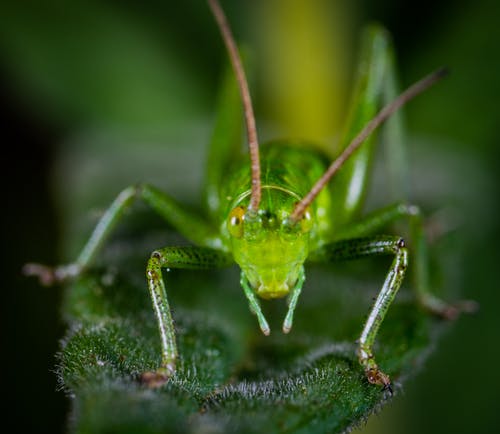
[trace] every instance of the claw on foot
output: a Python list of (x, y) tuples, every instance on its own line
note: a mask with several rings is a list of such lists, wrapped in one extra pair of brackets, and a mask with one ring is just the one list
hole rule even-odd
[(430, 296), (423, 299), (422, 302), (423, 307), (435, 315), (445, 320), (455, 320), (462, 313), (472, 314), (478, 311), (479, 307), (478, 303), (472, 300), (462, 300), (448, 304), (439, 299), (432, 296)]
[(479, 303), (473, 300), (460, 300), (454, 304), (457, 309), (462, 313), (472, 314), (478, 312), (479, 308)]
[(141, 374), (140, 379), (141, 384), (142, 384), (149, 388), (157, 388), (161, 387), (166, 384), (172, 375), (174, 374), (175, 368), (173, 365), (168, 365), (168, 366), (160, 368), (155, 371), (148, 371)]
[(150, 388), (158, 388), (164, 385), (168, 380), (169, 376), (164, 373), (156, 371), (149, 371), (143, 373), (140, 377), (140, 383)]
[(23, 266), (22, 273), (28, 276), (35, 276), (43, 286), (50, 286), (58, 282), (62, 282), (70, 278), (78, 276), (82, 270), (80, 266), (76, 264), (72, 264), (54, 267), (36, 263), (28, 263)]
[(23, 266), (22, 271), (26, 276), (33, 276), (38, 277), (39, 282), (44, 286), (49, 286), (53, 285), (56, 280), (55, 269), (51, 267), (40, 264), (32, 263), (28, 263)]
[(368, 380), (372, 384), (383, 386), (384, 390), (388, 390), (392, 396), (393, 390), (391, 384), (390, 377), (381, 371), (377, 367), (367, 368), (365, 372)]
[(477, 302), (470, 300), (462, 300), (455, 303), (448, 305), (444, 306), (443, 308), (436, 312), (439, 316), (446, 320), (453, 320), (457, 319), (460, 314), (463, 313), (471, 314), (477, 312), (479, 308), (479, 304)]

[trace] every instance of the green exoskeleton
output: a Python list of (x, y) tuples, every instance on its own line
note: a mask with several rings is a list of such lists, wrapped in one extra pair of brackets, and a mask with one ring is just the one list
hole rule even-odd
[[(348, 126), (341, 142), (341, 152), (331, 165), (325, 156), (304, 143), (284, 141), (270, 143), (259, 148), (250, 94), (238, 51), (224, 14), (217, 1), (209, 0), (209, 5), (216, 19), (228, 51), (236, 78), (227, 77), (222, 88), (219, 110), (208, 159), (205, 194), (208, 216), (195, 215), (169, 196), (149, 185), (132, 186), (121, 192), (102, 217), (87, 243), (74, 263), (53, 268), (29, 263), (25, 269), (27, 274), (37, 275), (42, 283), (48, 284), (76, 277), (91, 265), (100, 248), (127, 208), (138, 198), (147, 203), (194, 245), (189, 247), (164, 247), (153, 252), (147, 264), (147, 282), (159, 329), (162, 349), (161, 364), (156, 371), (143, 373), (142, 380), (151, 387), (161, 386), (174, 374), (178, 352), (174, 327), (162, 272), (164, 268), (203, 269), (228, 266), (236, 262), (241, 269), (241, 286), (263, 333), (268, 336), (270, 328), (261, 310), (259, 299), (287, 298), (288, 310), (283, 323), (283, 332), (287, 333), (292, 329), (293, 316), (305, 279), (304, 263), (339, 261), (378, 255), (392, 255), (393, 261), (360, 335), (357, 355), (369, 382), (390, 388), (390, 379), (378, 366), (373, 354), (373, 346), (380, 326), (403, 280), (409, 262), (409, 253), (401, 236), (373, 234), (402, 217), (409, 221), (414, 249), (415, 290), (418, 301), (432, 312), (448, 318), (455, 316), (461, 308), (468, 309), (468, 303), (459, 307), (448, 305), (430, 293), (426, 264), (426, 248), (419, 208), (401, 201), (363, 217), (359, 216), (367, 184), (375, 145), (372, 132), (401, 106), (436, 82), (445, 72), (441, 69), (419, 81), (395, 98), (393, 57), (388, 36), (382, 28), (373, 26), (367, 30)], [(250, 154), (242, 155), (240, 135), (244, 117)], [(398, 165), (399, 159), (389, 152), (393, 167)]]

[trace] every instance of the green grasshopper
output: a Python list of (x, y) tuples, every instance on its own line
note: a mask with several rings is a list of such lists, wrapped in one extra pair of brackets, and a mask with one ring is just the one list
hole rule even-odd
[[(349, 126), (341, 142), (341, 153), (329, 166), (327, 156), (305, 144), (287, 141), (275, 142), (259, 147), (250, 93), (240, 57), (224, 13), (216, 0), (208, 0), (226, 46), (238, 85), (228, 76), (224, 83), (208, 161), (205, 196), (208, 216), (202, 217), (188, 210), (169, 196), (150, 185), (136, 185), (123, 190), (103, 215), (80, 254), (74, 263), (53, 268), (38, 264), (26, 264), (25, 273), (38, 276), (42, 284), (50, 284), (76, 277), (88, 269), (99, 250), (125, 211), (137, 198), (142, 199), (195, 246), (162, 248), (154, 251), (147, 264), (146, 277), (161, 340), (161, 364), (156, 371), (142, 374), (142, 381), (150, 387), (162, 386), (174, 373), (178, 352), (174, 327), (161, 268), (206, 269), (229, 266), (236, 262), (241, 268), (241, 285), (262, 332), (269, 336), (270, 329), (258, 300), (287, 297), (288, 307), (282, 329), (287, 334), (292, 328), (293, 316), (305, 279), (305, 261), (323, 263), (382, 255), (393, 255), (393, 261), (360, 335), (357, 356), (369, 382), (391, 390), (391, 380), (378, 366), (373, 354), (374, 342), (382, 322), (402, 283), (408, 264), (408, 249), (400, 236), (373, 234), (400, 218), (408, 219), (415, 250), (416, 298), (427, 309), (446, 318), (454, 318), (460, 310), (469, 310), (469, 304), (451, 306), (432, 295), (429, 289), (426, 247), (419, 208), (401, 201), (359, 218), (375, 146), (372, 132), (404, 104), (445, 75), (445, 69), (440, 69), (419, 81), (395, 98), (393, 57), (388, 36), (382, 28), (374, 26), (368, 30), (358, 74)], [(244, 116), (250, 156), (241, 156), (239, 133)], [(335, 182), (328, 183), (335, 174)]]

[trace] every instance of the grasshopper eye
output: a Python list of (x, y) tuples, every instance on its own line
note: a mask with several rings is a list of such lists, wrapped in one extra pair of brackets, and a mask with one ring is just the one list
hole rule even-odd
[(302, 217), (299, 223), (302, 232), (305, 233), (310, 231), (313, 225), (313, 221), (311, 213), (309, 208), (307, 208)]
[(228, 216), (227, 225), (228, 230), (231, 235), (236, 238), (241, 238), (243, 235), (243, 225), (245, 213), (245, 208), (238, 206), (233, 209)]

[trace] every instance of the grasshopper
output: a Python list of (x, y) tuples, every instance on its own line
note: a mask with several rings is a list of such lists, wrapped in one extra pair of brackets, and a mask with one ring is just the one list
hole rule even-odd
[[(53, 267), (37, 264), (26, 264), (25, 273), (38, 276), (43, 285), (75, 278), (90, 267), (99, 250), (125, 211), (137, 199), (141, 199), (195, 246), (161, 248), (152, 252), (146, 268), (147, 283), (158, 326), (161, 343), (161, 363), (157, 370), (142, 374), (142, 381), (150, 387), (160, 387), (174, 374), (178, 352), (174, 327), (162, 269), (206, 269), (230, 266), (236, 262), (241, 269), (241, 287), (264, 335), (270, 335), (270, 328), (261, 308), (259, 299), (287, 298), (288, 308), (282, 327), (284, 334), (291, 331), (294, 313), (305, 279), (305, 264), (309, 262), (326, 263), (382, 255), (392, 256), (393, 260), (359, 337), (357, 356), (369, 382), (391, 390), (391, 381), (378, 365), (373, 353), (373, 346), (382, 322), (402, 283), (409, 263), (409, 251), (402, 237), (391, 235), (373, 235), (397, 219), (408, 219), (415, 252), (416, 298), (427, 310), (446, 318), (453, 318), (462, 310), (472, 310), (472, 303), (448, 304), (433, 295), (429, 286), (426, 249), (421, 214), (418, 206), (404, 202), (396, 203), (361, 217), (359, 211), (363, 202), (375, 146), (373, 132), (402, 106), (445, 76), (447, 71), (442, 68), (419, 80), (394, 99), (394, 64), (389, 37), (384, 29), (374, 25), (367, 30), (348, 127), (341, 143), (341, 151), (331, 164), (321, 152), (303, 143), (288, 141), (273, 142), (260, 146), (249, 88), (236, 43), (225, 15), (217, 0), (208, 1), (227, 49), (237, 84), (229, 76), (223, 87), (220, 108), (210, 148), (205, 193), (207, 216), (197, 215), (153, 186), (145, 184), (128, 187), (120, 193), (104, 214), (75, 262), (71, 264)], [(238, 134), (243, 116), (245, 121), (249, 155), (241, 155)]]

